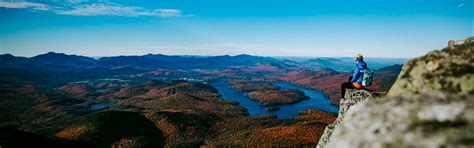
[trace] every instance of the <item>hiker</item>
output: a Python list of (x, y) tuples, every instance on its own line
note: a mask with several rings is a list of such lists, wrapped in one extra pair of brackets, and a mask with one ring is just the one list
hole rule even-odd
[(344, 96), (347, 88), (348, 89), (360, 89), (364, 88), (364, 85), (361, 84), (363, 84), (364, 74), (363, 70), (368, 69), (367, 67), (367, 63), (363, 61), (363, 57), (360, 53), (356, 55), (356, 67), (354, 71), (352, 76), (349, 78), (349, 82), (345, 82), (341, 84), (341, 101), (343, 104), (344, 100)]

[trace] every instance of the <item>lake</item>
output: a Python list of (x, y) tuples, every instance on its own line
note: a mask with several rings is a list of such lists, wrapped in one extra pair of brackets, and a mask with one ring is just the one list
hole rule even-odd
[(311, 98), (297, 103), (284, 105), (280, 105), (280, 110), (276, 111), (267, 111), (265, 107), (261, 106), (258, 101), (249, 98), (241, 92), (235, 90), (230, 87), (228, 83), (224, 82), (210, 83), (210, 85), (216, 88), (223, 99), (231, 100), (236, 101), (240, 103), (239, 105), (248, 109), (250, 116), (267, 115), (277, 115), (279, 119), (288, 119), (293, 118), (298, 115), (300, 111), (308, 109), (315, 109), (334, 113), (338, 113), (339, 106), (331, 104), (331, 100), (323, 95), (323, 93), (317, 90), (313, 90), (298, 86), (289, 83), (283, 82), (276, 82), (272, 84), (281, 87), (282, 90), (291, 89), (295, 89), (305, 92), (303, 93)]

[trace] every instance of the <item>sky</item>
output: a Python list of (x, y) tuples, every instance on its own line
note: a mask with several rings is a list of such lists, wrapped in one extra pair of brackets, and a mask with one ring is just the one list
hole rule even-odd
[(98, 57), (103, 56), (157, 54), (180, 55), (227, 55), (247, 54), (265, 56), (343, 57), (350, 57), (360, 52), (367, 57), (410, 58), (423, 55), (432, 50), (446, 48), (448, 40), (460, 40), (474, 35), (474, 0), (327, 0), (119, 0), (115, 1), (105, 0), (96, 1), (76, 0), (10, 1), (0, 0), (0, 54), (8, 53), (19, 56), (32, 56), (52, 51), (65, 53)]

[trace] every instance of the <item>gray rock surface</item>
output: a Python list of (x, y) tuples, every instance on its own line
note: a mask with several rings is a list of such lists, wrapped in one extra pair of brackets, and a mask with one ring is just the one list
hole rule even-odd
[[(463, 44), (452, 44), (447, 48), (440, 51), (433, 51), (424, 56), (411, 60), (405, 64), (397, 80), (386, 97), (362, 99), (355, 104), (342, 105), (340, 115), (334, 125), (327, 127), (317, 147), (474, 147), (474, 38), (465, 39)], [(349, 108), (344, 110), (344, 106)]]
[(326, 126), (324, 133), (320, 139), (318, 146), (320, 146), (324, 145), (328, 142), (329, 142), (331, 136), (335, 129), (339, 127), (346, 114), (347, 114), (349, 110), (352, 106), (360, 103), (364, 101), (372, 100), (373, 98), (372, 94), (366, 90), (348, 89), (347, 88), (346, 93), (344, 98), (348, 98), (344, 103), (340, 102), (340, 109), (338, 115), (338, 117), (334, 123)]

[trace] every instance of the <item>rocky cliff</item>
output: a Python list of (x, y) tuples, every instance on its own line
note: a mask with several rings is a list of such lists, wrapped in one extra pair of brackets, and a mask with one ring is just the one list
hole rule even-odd
[(351, 101), (342, 105), (338, 118), (332, 125), (327, 126), (324, 134), (321, 138), (318, 147), (443, 147), (474, 146), (474, 46), (474, 37), (466, 39), (463, 44), (451, 44), (446, 48), (439, 51), (433, 51), (424, 56), (411, 60), (404, 65), (395, 83), (386, 97), (373, 97), (367, 91), (349, 90), (346, 95)]

